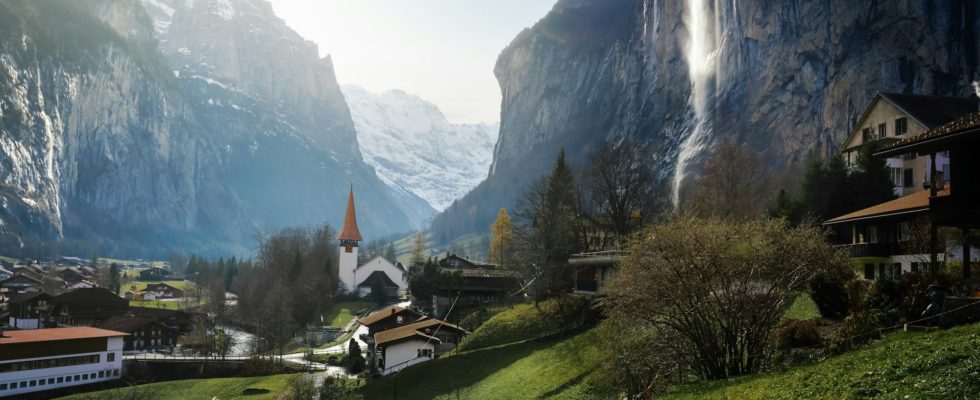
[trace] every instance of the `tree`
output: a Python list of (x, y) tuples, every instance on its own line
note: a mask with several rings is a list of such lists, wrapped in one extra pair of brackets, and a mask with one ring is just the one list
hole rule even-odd
[(415, 301), (424, 304), (429, 305), (438, 288), (440, 273), (437, 264), (430, 259), (426, 262), (413, 268), (409, 269), (407, 278), (409, 290), (414, 300)]
[(722, 145), (706, 167), (703, 176), (696, 186), (692, 206), (695, 213), (705, 217), (716, 217), (739, 220), (762, 217), (772, 195), (772, 175), (770, 170), (757, 155), (747, 147), (730, 141)]
[(500, 208), (496, 222), (491, 226), (491, 234), (489, 256), (489, 262), (501, 266), (509, 266), (513, 261), (513, 232), (511, 224), (511, 219), (504, 208)]
[(665, 205), (662, 197), (658, 197), (654, 192), (656, 185), (656, 178), (640, 146), (632, 141), (625, 140), (617, 144), (605, 142), (590, 156), (590, 165), (587, 171), (588, 187), (590, 194), (592, 211), (599, 216), (594, 220), (602, 228), (623, 238), (627, 237), (638, 227), (650, 221), (661, 212)]
[(551, 174), (532, 184), (518, 201), (518, 215), (524, 220), (518, 230), (521, 267), (526, 276), (536, 280), (532, 288), (536, 302), (552, 296), (558, 300), (559, 312), (565, 312), (563, 299), (571, 285), (571, 275), (567, 263), (569, 256), (579, 251), (580, 247), (578, 219), (580, 211), (579, 194), (574, 180), (572, 170), (566, 159), (564, 150), (561, 150), (555, 162)]
[(121, 268), (117, 263), (113, 262), (110, 266), (109, 271), (109, 290), (118, 295), (122, 284), (121, 279)]
[(349, 342), (347, 361), (348, 372), (352, 374), (357, 374), (363, 371), (365, 366), (365, 360), (361, 353), (361, 349), (358, 343), (352, 337)]
[(389, 241), (389, 242), (385, 248), (385, 259), (393, 263), (397, 262), (397, 256), (396, 249), (394, 243)]
[(630, 248), (628, 256), (622, 259), (620, 272), (608, 287), (607, 312), (610, 317), (652, 329), (658, 337), (672, 337), (666, 348), (637, 346), (637, 351), (652, 351), (644, 356), (653, 363), (656, 359), (668, 357), (683, 362), (702, 378), (717, 379), (753, 373), (764, 367), (768, 356), (770, 334), (798, 292), (804, 289), (812, 277), (824, 271), (849, 267), (848, 261), (827, 243), (823, 231), (813, 226), (790, 227), (780, 220), (756, 220), (734, 221), (717, 218), (707, 219), (681, 215), (664, 224), (649, 227)]
[(415, 236), (411, 256), (411, 266), (416, 266), (421, 265), (425, 261), (426, 257), (426, 246), (423, 235), (421, 231), (415, 233)]

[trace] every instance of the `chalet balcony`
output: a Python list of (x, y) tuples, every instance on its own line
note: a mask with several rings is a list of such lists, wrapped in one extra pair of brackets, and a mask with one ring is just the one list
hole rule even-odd
[(906, 245), (899, 243), (889, 242), (891, 243), (866, 243), (839, 245), (835, 247), (846, 249), (849, 253), (851, 257), (887, 257), (897, 255), (904, 255), (909, 253)]

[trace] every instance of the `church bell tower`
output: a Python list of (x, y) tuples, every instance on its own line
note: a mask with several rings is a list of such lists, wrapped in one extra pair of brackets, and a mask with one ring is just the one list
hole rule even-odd
[(356, 284), (355, 269), (357, 268), (358, 256), (358, 246), (362, 238), (357, 225), (352, 186), (349, 194), (345, 218), (343, 227), (338, 237), (340, 245), (339, 258), (339, 278), (345, 290), (351, 293), (355, 293), (357, 289)]

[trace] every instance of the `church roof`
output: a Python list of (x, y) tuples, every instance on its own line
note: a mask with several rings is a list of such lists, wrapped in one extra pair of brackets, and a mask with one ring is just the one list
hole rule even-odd
[(361, 235), (357, 226), (353, 193), (352, 188), (349, 194), (347, 208), (343, 227), (338, 237), (339, 240), (361, 241), (362, 239)]
[(383, 287), (392, 288), (398, 288), (397, 284), (389, 278), (387, 274), (381, 271), (374, 271), (363, 281), (357, 286), (362, 287), (373, 287), (374, 283), (380, 280)]

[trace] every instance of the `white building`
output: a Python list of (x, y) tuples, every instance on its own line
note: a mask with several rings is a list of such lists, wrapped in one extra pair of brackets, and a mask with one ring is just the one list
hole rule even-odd
[[(339, 269), (339, 277), (344, 290), (350, 293), (356, 293), (362, 297), (370, 295), (371, 289), (369, 278), (378, 280), (380, 274), (385, 275), (380, 278), (385, 284), (386, 290), (391, 290), (396, 293), (407, 289), (407, 281), (404, 268), (399, 264), (394, 264), (382, 257), (378, 257), (361, 265), (358, 265), (358, 246), (362, 238), (357, 225), (353, 194), (352, 189), (349, 193), (344, 225), (338, 237), (340, 244)], [(394, 284), (397, 288), (390, 286)]]
[(463, 337), (469, 333), (458, 326), (434, 319), (427, 319), (413, 323), (374, 333), (374, 342), (382, 363), (382, 374), (386, 375), (392, 373), (397, 372), (406, 367), (431, 360), (451, 351), (461, 342)]
[(122, 376), (122, 355), (125, 333), (87, 327), (40, 329), (17, 331), (7, 331), (0, 333), (0, 397), (5, 397), (118, 379)]

